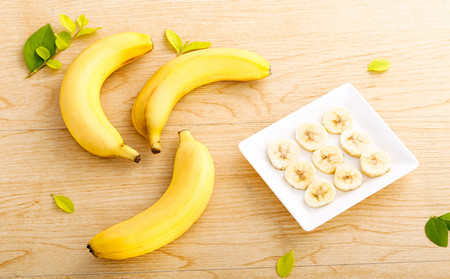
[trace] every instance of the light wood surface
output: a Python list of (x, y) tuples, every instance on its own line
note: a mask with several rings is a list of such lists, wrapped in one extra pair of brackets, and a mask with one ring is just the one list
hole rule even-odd
[[(447, 278), (450, 271), (450, 248), (437, 247), (426, 238), (424, 226), (429, 216), (450, 212), (450, 156), (450, 114), (448, 65), (450, 58), (450, 1), (117, 1), (4, 1), (0, 6), (2, 66), (0, 73), (0, 221), (0, 277), (153, 278), (276, 278), (276, 260), (294, 247), (296, 262), (291, 278)], [(347, 81), (356, 87), (419, 160), (419, 168), (311, 232), (304, 232), (237, 149), (237, 143)], [(144, 256), (122, 261), (103, 260), (92, 257), (85, 245), (98, 232), (145, 209), (161, 196), (170, 181), (178, 129), (190, 128), (193, 135), (210, 149), (217, 170), (213, 195), (205, 213), (187, 233), (165, 247)], [(214, 47), (236, 47), (255, 51), (270, 61), (273, 75), (264, 80), (244, 83), (220, 82), (196, 89), (177, 104), (163, 133), (163, 153), (152, 156), (145, 140), (133, 129), (130, 112), (134, 99), (148, 78), (174, 55), (164, 38), (165, 28), (173, 29), (185, 40), (209, 40)], [(156, 46), (153, 52), (117, 71), (104, 84), (101, 101), (106, 114), (128, 144), (141, 152), (143, 161), (135, 165), (120, 158), (108, 159), (98, 158), (83, 150), (68, 133), (59, 111), (59, 89), (66, 69), (75, 56), (88, 45), (105, 36), (124, 31), (135, 31), (150, 34)], [(23, 44), (32, 33), (47, 22), (60, 32), (59, 12), (74, 18), (84, 12), (93, 27), (103, 26), (98, 33), (75, 41), (70, 48), (57, 57), (64, 64), (60, 70), (44, 69), (30, 79), (24, 79), (27, 71), (22, 54)], [(65, 195), (75, 201), (75, 214), (65, 214), (57, 208), (51, 197), (51, 193)], [(377, 57), (391, 60), (392, 68), (383, 74), (372, 74), (366, 71), (367, 64)]]

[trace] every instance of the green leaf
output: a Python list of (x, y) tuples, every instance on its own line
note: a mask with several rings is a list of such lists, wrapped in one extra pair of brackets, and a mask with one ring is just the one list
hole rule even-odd
[(438, 217), (438, 219), (439, 219), (445, 222), (448, 229), (449, 231), (450, 229), (450, 212), (448, 213)]
[(87, 25), (89, 21), (88, 20), (83, 13), (82, 15), (80, 15), (77, 19), (77, 21), (79, 28), (82, 28)]
[(50, 24), (46, 24), (46, 25), (42, 27), (30, 36), (26, 42), (24, 46), (24, 58), (28, 68), (31, 73), (44, 63), (44, 60), (36, 53), (36, 49), (42, 46), (46, 48), (50, 52), (50, 56), (54, 56), (56, 49), (55, 40), (55, 36)]
[(81, 29), (77, 35), (76, 38), (80, 37), (81, 36), (91, 34), (95, 32), (97, 30), (102, 28), (103, 27), (93, 28), (86, 27), (86, 28)]
[(60, 14), (59, 16), (61, 24), (69, 31), (73, 34), (76, 30), (76, 24), (67, 16), (63, 14)]
[(36, 53), (44, 60), (48, 60), (46, 59), (50, 58), (50, 53), (48, 49), (42, 46), (41, 46), (36, 49)]
[(390, 68), (391, 64), (388, 60), (384, 59), (375, 59), (369, 64), (368, 69), (370, 71), (376, 72), (380, 72), (388, 70)]
[(46, 62), (46, 64), (47, 66), (53, 69), (58, 69), (60, 68), (62, 64), (58, 60), (52, 59), (51, 59)]
[(183, 44), (181, 38), (173, 31), (169, 29), (166, 29), (166, 33), (165, 34), (167, 39), (172, 46), (175, 50), (177, 54), (178, 55), (183, 46)]
[(209, 42), (204, 42), (197, 41), (190, 43), (186, 45), (183, 49), (181, 54), (183, 54), (192, 51), (209, 48), (211, 45), (211, 43)]
[(68, 213), (73, 213), (74, 211), (74, 205), (72, 201), (67, 197), (63, 196), (59, 196), (52, 194), (51, 194), (59, 208)]
[(62, 31), (58, 34), (55, 34), (56, 38), (56, 39), (55, 43), (58, 49), (62, 51), (63, 50), (67, 49), (70, 46), (72, 37), (67, 31)]
[(425, 226), (425, 230), (426, 234), (431, 241), (437, 245), (441, 247), (447, 247), (448, 243), (448, 229), (444, 221), (441, 220), (435, 217), (431, 217), (428, 221)]
[(292, 249), (292, 250), (284, 255), (278, 260), (277, 265), (277, 272), (280, 277), (283, 278), (289, 275), (291, 272), (293, 268), (294, 264), (294, 257), (293, 250), (295, 249)]

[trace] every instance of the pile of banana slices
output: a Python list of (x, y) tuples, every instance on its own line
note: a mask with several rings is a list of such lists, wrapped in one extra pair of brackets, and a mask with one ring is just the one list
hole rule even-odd
[[(329, 133), (334, 134), (340, 134), (340, 145), (347, 154), (360, 159), (360, 166), (362, 173), (371, 178), (383, 175), (389, 171), (391, 166), (391, 158), (387, 153), (377, 148), (370, 146), (370, 137), (363, 132), (353, 129), (353, 120), (348, 110), (338, 107), (327, 111), (323, 116), (321, 125), (317, 123), (304, 123), (295, 132), (295, 137), (299, 145), (306, 150), (312, 152), (312, 163), (298, 159), (300, 151), (299, 147), (294, 141), (287, 139), (273, 141), (268, 145), (267, 152), (270, 161), (273, 167), (280, 170), (285, 170), (284, 176), (286, 181), (294, 188), (300, 190), (306, 190), (304, 198), (307, 205), (314, 208), (328, 204), (334, 200), (336, 193), (335, 187), (342, 191), (353, 191), (362, 185), (362, 174), (357, 168), (344, 163), (344, 157), (342, 151), (336, 146), (326, 144)], [(334, 187), (330, 182), (316, 177), (316, 168), (324, 174), (334, 174)]]

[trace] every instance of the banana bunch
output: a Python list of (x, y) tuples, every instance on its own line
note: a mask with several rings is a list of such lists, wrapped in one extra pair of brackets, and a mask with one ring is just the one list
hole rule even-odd
[[(174, 240), (190, 228), (195, 221), (201, 216), (207, 205), (212, 193), (214, 181), (214, 164), (208, 149), (201, 143), (195, 140), (187, 129), (179, 132), (180, 141), (175, 159), (172, 180), (165, 194), (154, 204), (146, 210), (128, 220), (117, 224), (99, 233), (89, 242), (88, 247), (91, 253), (100, 258), (121, 259), (139, 256), (159, 248)], [(98, 156), (107, 157), (119, 156), (137, 162), (141, 161), (139, 153), (124, 143), (122, 137), (105, 116), (100, 104), (100, 92), (104, 81), (115, 70), (149, 52), (153, 49), (153, 44), (149, 35), (129, 32), (113, 35), (102, 39), (85, 49), (71, 64), (64, 78), (60, 93), (60, 105), (62, 116), (67, 127), (74, 138), (84, 149)], [(219, 48), (197, 51), (177, 57), (160, 68), (147, 82), (134, 103), (132, 114), (133, 123), (138, 132), (149, 139), (153, 154), (161, 151), (160, 139), (161, 133), (172, 109), (181, 98), (196, 87), (219, 80), (232, 80), (243, 81), (260, 79), (270, 75), (270, 64), (260, 56), (247, 50)], [(278, 162), (274, 159), (279, 168), (285, 168), (291, 161), (290, 157)]]
[(262, 57), (252, 52), (240, 49), (224, 48), (215, 48), (211, 49), (199, 50), (179, 56), (162, 66), (147, 82), (137, 97), (132, 110), (132, 117), (133, 123), (137, 131), (149, 140), (152, 152), (158, 154), (161, 150), (161, 133), (173, 108), (182, 97), (194, 89), (202, 85), (222, 80), (245, 81), (261, 79), (270, 75), (270, 64)]
[(214, 178), (214, 166), (212, 158), (206, 146), (194, 139), (188, 129), (179, 132), (179, 146), (176, 153), (173, 172), (172, 180), (165, 194), (154, 204), (146, 210), (127, 220), (112, 226), (96, 235), (88, 244), (88, 249), (97, 257), (111, 259), (124, 259), (145, 254), (159, 248), (176, 239), (191, 227), (194, 222), (201, 216), (207, 205), (213, 190)]

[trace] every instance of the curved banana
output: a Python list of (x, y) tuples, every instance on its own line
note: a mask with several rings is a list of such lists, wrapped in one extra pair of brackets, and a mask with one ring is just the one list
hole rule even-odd
[(180, 143), (175, 158), (172, 180), (169, 187), (163, 196), (151, 207), (130, 219), (106, 229), (94, 237), (88, 244), (88, 248), (96, 257), (112, 259), (123, 259), (143, 255), (161, 247), (176, 239), (191, 227), (194, 222), (199, 218), (205, 209), (212, 193), (214, 181), (214, 165), (207, 147), (194, 139), (188, 130), (179, 131)]
[(215, 48), (196, 51), (176, 57), (160, 68), (147, 82), (134, 103), (132, 117), (134, 125), (138, 132), (149, 139), (151, 147), (153, 153), (159, 153), (161, 149), (160, 139), (161, 133), (174, 106), (181, 98), (192, 90), (202, 85), (217, 81), (226, 80), (244, 81), (260, 79), (267, 77), (270, 73), (270, 64), (263, 58), (255, 53), (246, 50), (227, 48)]
[(119, 133), (108, 120), (101, 107), (99, 94), (104, 81), (114, 71), (124, 65), (149, 52), (153, 49), (153, 44), (149, 35), (131, 32), (108, 36), (96, 42), (84, 50), (71, 64), (64, 78), (60, 93), (60, 105), (62, 116), (67, 127), (74, 138), (84, 149), (98, 156), (107, 157), (118, 156), (139, 162), (140, 158), (139, 153), (130, 147), (124, 144), (122, 138)]

